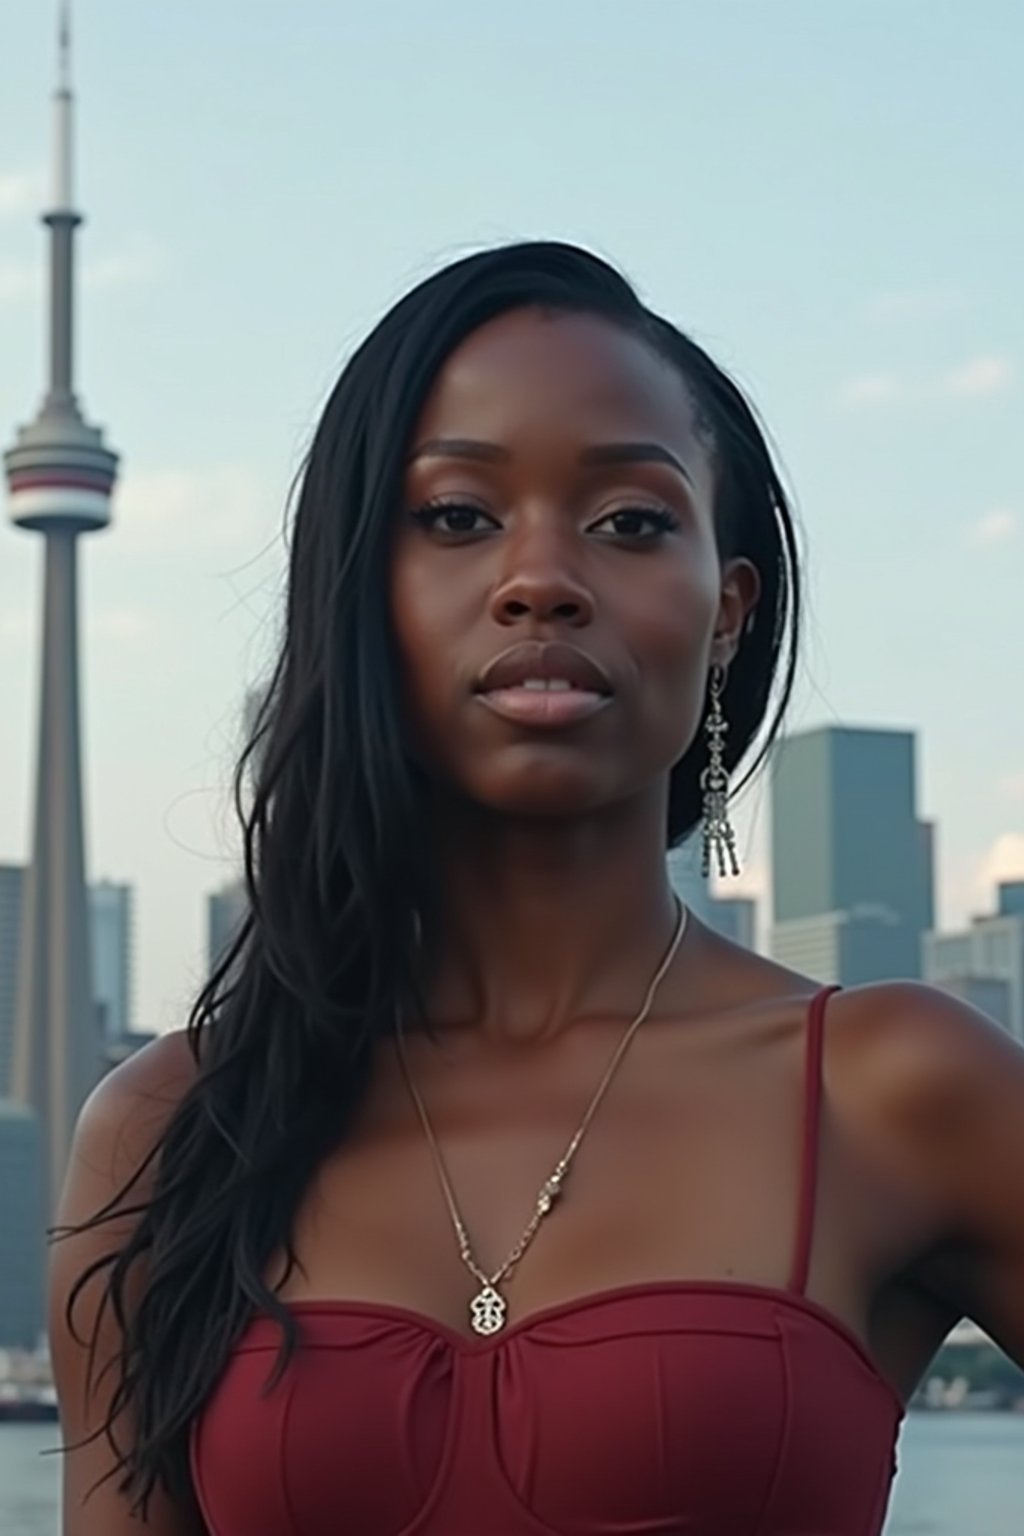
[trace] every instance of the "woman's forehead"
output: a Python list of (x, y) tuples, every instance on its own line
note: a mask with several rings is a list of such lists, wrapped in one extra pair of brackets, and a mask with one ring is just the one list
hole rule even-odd
[(705, 457), (706, 449), (697, 430), (691, 390), (676, 368), (641, 339), (613, 322), (594, 315), (523, 309), (504, 314), (471, 333), (443, 364), (424, 405), (410, 448), (431, 437), (470, 437), (501, 443), (537, 432), (581, 440), (655, 439), (691, 460)]

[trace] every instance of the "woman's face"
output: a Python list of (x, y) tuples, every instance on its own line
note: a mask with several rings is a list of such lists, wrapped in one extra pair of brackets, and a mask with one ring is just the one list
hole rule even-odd
[(713, 468), (683, 379), (644, 343), (600, 318), (520, 309), (485, 324), (453, 352), (434, 384), (410, 443), (392, 557), (390, 602), (402, 671), (411, 752), (432, 778), (476, 803), (510, 815), (561, 816), (584, 813), (643, 794), (663, 793), (668, 772), (690, 744), (701, 720), (711, 660), (728, 661), (757, 591), (757, 575), (746, 561), (722, 568), (713, 534)]

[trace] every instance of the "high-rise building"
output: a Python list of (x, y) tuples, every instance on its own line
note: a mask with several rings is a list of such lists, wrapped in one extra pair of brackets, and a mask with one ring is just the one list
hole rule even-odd
[(107, 1045), (104, 1054), (104, 1066), (107, 1071), (120, 1065), (130, 1057), (150, 1044), (158, 1037), (154, 1032), (132, 1031), (111, 1040)]
[[(100, 1041), (100, 1074), (139, 1046), (139, 1042), (149, 1040), (149, 1034), (137, 1034), (134, 1027), (134, 983), (133, 888), (101, 880), (87, 889), (91, 969), (96, 1026)], [(26, 872), (22, 866), (0, 864), (0, 1098), (11, 1095), (11, 1063), (20, 952), (19, 940)]]
[(933, 926), (933, 833), (917, 815), (915, 741), (913, 734), (895, 730), (825, 727), (785, 739), (776, 752), (772, 786), (773, 958), (821, 981), (849, 985), (877, 980), (920, 977), (922, 935)]
[(38, 1118), (32, 1109), (0, 1097), (0, 1305), (0, 1347), (31, 1349), (36, 1345), (44, 1325), (44, 1279), (45, 1237), (40, 1215), (42, 1205), (43, 1149)]
[(17, 985), (17, 972), (23, 895), (24, 869), (19, 865), (1, 864), (0, 869), (0, 1100), (11, 1094), (11, 1069)]
[(1024, 901), (1020, 900), (1024, 882), (1008, 882), (998, 887), (996, 913), (973, 918), (969, 929), (952, 933), (930, 932), (924, 938), (924, 979), (960, 998), (994, 1018), (1024, 1043)]
[[(237, 878), (207, 896), (207, 956), (208, 974), (213, 972), (237, 934), (248, 910), (248, 893), (243, 878)], [(266, 686), (249, 688), (244, 695), (241, 711), (241, 743), (247, 746), (252, 738), (267, 696)], [(247, 762), (246, 789), (251, 796), (261, 765), (264, 743), (262, 739)]]
[(708, 877), (702, 873), (702, 842), (699, 832), (690, 835), (682, 844), (667, 853), (667, 864), (670, 883), (677, 896), (700, 921), (710, 921), (711, 895)]
[(936, 987), (986, 1015), (1011, 1033), (1017, 1033), (1014, 1027), (1011, 987), (1007, 981), (991, 977), (968, 974), (943, 975), (940, 964), (935, 967), (937, 973), (933, 977), (928, 975), (931, 964), (926, 951), (926, 979)]
[(248, 897), (244, 882), (236, 881), (209, 895), (207, 899), (207, 936), (208, 968), (211, 973), (220, 962), (237, 933), (248, 909)]
[[(262, 686), (248, 688), (244, 695), (242, 707), (242, 729), (244, 742), (248, 743), (255, 732), (258, 721), (267, 696), (267, 688)], [(258, 753), (253, 763), (252, 767), (258, 767)]]
[(14, 446), (4, 456), (14, 525), (43, 536), (45, 564), (40, 723), (32, 852), (24, 890), (11, 1082), (13, 1098), (37, 1111), (43, 1136), (44, 1197), (51, 1211), (59, 1194), (77, 1112), (101, 1072), (101, 1046), (92, 997), (83, 823), (78, 670), (78, 542), (81, 535), (107, 528), (118, 458), (104, 443), (101, 430), (86, 424), (73, 385), (74, 234), (81, 221), (72, 198), (72, 107), (67, 10), (61, 11), (58, 88), (55, 95), (52, 202), (43, 220), (50, 233), (50, 348), (48, 389), (36, 419), (18, 431)]
[(919, 975), (919, 961), (915, 969), (914, 957), (920, 937), (908, 933), (905, 925), (886, 905), (864, 905), (853, 909), (827, 913), (774, 925), (772, 932), (772, 956), (777, 962), (826, 984), (850, 986), (883, 980), (904, 978)]
[(753, 951), (756, 947), (756, 901), (748, 898), (728, 898), (716, 897), (711, 900), (707, 922), (712, 928), (722, 936), (743, 947)]
[(94, 997), (98, 1009), (101, 1034), (105, 1047), (129, 1034), (134, 1030), (133, 990), (134, 974), (134, 933), (133, 888), (129, 885), (101, 879), (89, 888), (90, 926)]

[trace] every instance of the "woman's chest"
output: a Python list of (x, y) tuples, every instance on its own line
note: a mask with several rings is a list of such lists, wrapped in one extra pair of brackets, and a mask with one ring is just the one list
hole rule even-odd
[[(580, 1141), (563, 1182), (561, 1196), (544, 1216), (505, 1287), (511, 1319), (589, 1291), (654, 1279), (720, 1279), (784, 1286), (790, 1275), (807, 1181), (802, 1036), (777, 1031), (765, 1040), (689, 1042), (652, 1037), (623, 1062)], [(374, 1085), (359, 1124), (341, 1149), (321, 1166), (302, 1201), (292, 1235), (302, 1269), (291, 1277), (286, 1296), (362, 1296), (409, 1307), (465, 1329), (475, 1282), (460, 1257), (459, 1240), (434, 1152), (400, 1075), (384, 1074)], [(424, 1066), (419, 1089), (474, 1261), (488, 1276), (499, 1269), (534, 1217), (538, 1194), (579, 1128), (615, 1043), (610, 1034), (591, 1050), (448, 1072)], [(878, 1209), (841, 1125), (824, 1123), (815, 1152), (815, 1290), (854, 1328), (866, 1318)]]

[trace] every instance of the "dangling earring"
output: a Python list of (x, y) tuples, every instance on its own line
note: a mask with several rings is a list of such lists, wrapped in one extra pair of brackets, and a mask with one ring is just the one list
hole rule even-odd
[(729, 728), (722, 711), (721, 697), (726, 681), (725, 669), (716, 664), (712, 669), (709, 685), (709, 705), (705, 726), (708, 742), (709, 763), (700, 776), (700, 786), (703, 792), (703, 846), (702, 873), (706, 877), (710, 870), (712, 847), (715, 851), (718, 874), (724, 877), (728, 871), (738, 877), (740, 870), (735, 844), (735, 833), (728, 816), (729, 777), (723, 762), (723, 739)]

